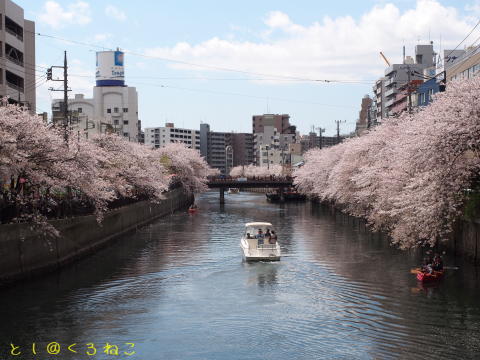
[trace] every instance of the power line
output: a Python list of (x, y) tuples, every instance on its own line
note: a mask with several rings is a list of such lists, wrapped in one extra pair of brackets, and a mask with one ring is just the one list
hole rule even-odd
[[(254, 72), (231, 68), (200, 64), (158, 56), (148, 55), (130, 51), (123, 51), (124, 53), (136, 56), (153, 59), (176, 63), (197, 67), (228, 72), (233, 72), (252, 75), (261, 76), (268, 78), (272, 81), (274, 80), (283, 79), (293, 81), (315, 82), (328, 83), (353, 83), (367, 81), (365, 80), (354, 79), (350, 80), (326, 79), (316, 79), (282, 75), (267, 74), (258, 72)], [(91, 47), (104, 50), (113, 50), (113, 49), (98, 45), (64, 38), (52, 35), (45, 34), (34, 32), (30, 32), (38, 36), (59, 40), (88, 47)], [(370, 84), (372, 81), (368, 81)]]
[[(211, 81), (209, 80), (217, 81), (215, 80), (226, 81), (281, 81), (294, 82), (298, 80), (286, 79), (258, 78), (219, 78), (197, 77), (165, 77), (143, 76), (130, 76), (129, 74), (128, 79), (149, 79), (172, 80), (200, 80), (204, 81), (206, 80)], [(374, 80), (330, 80), (333, 82), (349, 84), (369, 84)], [(76, 77), (91, 78), (95, 76), (91, 75), (70, 74), (70, 76)]]
[(454, 49), (449, 52), (450, 53), (443, 58), (445, 59), (449, 58), (449, 56), (466, 40), (480, 24), (480, 19), (477, 23), (467, 35)]
[(345, 108), (356, 108), (358, 107), (339, 105), (335, 105), (315, 102), (311, 102), (302, 100), (280, 98), (268, 96), (261, 96), (245, 94), (237, 93), (226, 92), (204, 89), (199, 89), (180, 87), (168, 85), (147, 83), (139, 83), (135, 83), (144, 85), (164, 88), (168, 88), (180, 90), (208, 93), (221, 95), (225, 95), (245, 97), (266, 100), (266, 99), (282, 101), (299, 103), (303, 103), (315, 105), (319, 105), (328, 107)]

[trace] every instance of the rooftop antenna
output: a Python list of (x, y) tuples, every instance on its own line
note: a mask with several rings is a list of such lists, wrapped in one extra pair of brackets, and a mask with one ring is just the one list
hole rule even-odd
[(403, 64), (405, 64), (405, 55), (406, 57), (405, 52), (405, 44), (403, 47)]
[(267, 114), (269, 114), (269, 98), (267, 97), (266, 101), (267, 99)]
[(443, 65), (442, 48), (442, 37), (440, 33), (439, 46), (439, 51), (437, 65), (438, 67), (442, 67)]

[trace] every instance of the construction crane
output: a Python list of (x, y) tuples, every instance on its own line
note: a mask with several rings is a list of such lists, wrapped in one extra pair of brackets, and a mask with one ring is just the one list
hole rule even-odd
[(383, 52), (380, 51), (380, 54), (386, 63), (389, 67), (391, 66), (390, 62), (389, 62), (383, 53)]

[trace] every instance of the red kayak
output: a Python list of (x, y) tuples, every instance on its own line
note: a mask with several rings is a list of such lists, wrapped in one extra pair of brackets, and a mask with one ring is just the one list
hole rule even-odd
[(431, 282), (439, 280), (442, 278), (443, 278), (444, 272), (444, 270), (440, 271), (433, 271), (433, 273), (432, 274), (426, 273), (419, 271), (416, 276), (417, 280), (425, 283), (426, 282)]

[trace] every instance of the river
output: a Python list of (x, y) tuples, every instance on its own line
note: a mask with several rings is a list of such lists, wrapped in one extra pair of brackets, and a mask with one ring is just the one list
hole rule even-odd
[[(432, 286), (421, 286), (408, 271), (420, 261), (421, 253), (396, 250), (352, 219), (310, 203), (268, 204), (262, 194), (245, 193), (226, 195), (226, 205), (219, 206), (217, 192), (208, 192), (197, 200), (201, 211), (194, 215), (178, 212), (122, 237), (112, 245), (56, 273), (1, 290), (0, 354), (2, 359), (166, 359), (170, 360), (231, 359), (472, 359), (480, 357), (480, 277), (477, 268), (446, 253), (445, 262), (450, 268), (442, 281)], [(284, 255), (279, 263), (242, 263), (239, 241), (245, 223), (250, 221), (271, 221), (276, 228)], [(114, 347), (105, 348), (106, 344), (118, 346), (119, 356), (107, 355), (103, 351), (115, 351)], [(47, 356), (47, 343), (58, 342), (61, 348), (51, 345), (49, 350), (60, 354)]]

